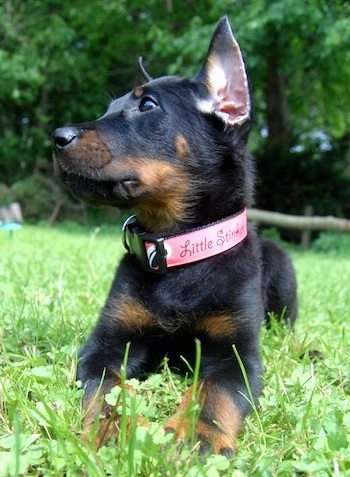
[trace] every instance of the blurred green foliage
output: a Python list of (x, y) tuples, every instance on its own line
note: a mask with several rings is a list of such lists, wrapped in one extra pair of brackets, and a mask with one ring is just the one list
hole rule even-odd
[(217, 1), (213, 0), (96, 0), (89, 2), (78, 0), (49, 0), (42, 2), (35, 0), (8, 0), (0, 3), (0, 181), (8, 186), (36, 174), (52, 177), (50, 133), (59, 125), (92, 119), (103, 114), (110, 99), (122, 94), (140, 81), (136, 65), (139, 56), (143, 55), (146, 68), (153, 77), (168, 73), (192, 75), (199, 69), (216, 23), (223, 14), (228, 14), (235, 34), (245, 55), (252, 83), (255, 122), (250, 145), (259, 165), (258, 206), (275, 210), (301, 212), (307, 203), (316, 206), (322, 201), (322, 213), (349, 215), (350, 185), (350, 4), (345, 0), (296, 2), (292, 0)]

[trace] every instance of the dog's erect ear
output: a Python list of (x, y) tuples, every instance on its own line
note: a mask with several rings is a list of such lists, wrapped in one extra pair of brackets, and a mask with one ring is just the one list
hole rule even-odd
[(234, 37), (227, 17), (225, 16), (220, 21), (214, 33), (204, 64), (199, 72), (194, 78), (195, 81), (202, 82), (207, 88), (209, 95), (208, 97), (199, 101), (199, 108), (204, 112), (210, 112), (214, 113), (220, 117), (229, 125), (240, 125), (250, 118), (251, 108), (249, 87), (247, 75), (244, 62), (240, 48)]
[(152, 80), (153, 78), (148, 74), (143, 65), (143, 61), (142, 57), (139, 57), (138, 62), (139, 71), (142, 76), (146, 81), (147, 82)]

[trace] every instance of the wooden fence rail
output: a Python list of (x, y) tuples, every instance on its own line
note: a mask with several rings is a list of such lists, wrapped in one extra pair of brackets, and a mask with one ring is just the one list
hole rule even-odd
[(321, 217), (323, 216), (299, 216), (261, 210), (250, 208), (252, 209), (248, 209), (248, 218), (254, 223), (258, 225), (268, 225), (283, 228), (304, 231), (332, 231), (350, 233), (350, 220), (338, 218), (331, 216)]

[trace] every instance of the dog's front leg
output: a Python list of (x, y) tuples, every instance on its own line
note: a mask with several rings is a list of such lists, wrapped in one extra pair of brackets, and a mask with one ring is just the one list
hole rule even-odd
[(194, 428), (195, 434), (200, 442), (202, 452), (212, 451), (216, 453), (231, 456), (235, 454), (237, 436), (244, 418), (251, 409), (251, 397), (255, 400), (259, 395), (261, 387), (259, 378), (261, 369), (259, 355), (257, 354), (244, 359), (244, 367), (248, 377), (250, 390), (248, 391), (240, 366), (236, 360), (219, 367), (218, 370), (204, 377), (200, 380), (196, 391), (191, 387), (185, 394), (176, 413), (166, 424), (166, 430), (174, 432), (179, 440), (188, 440), (191, 436), (191, 429), (193, 417), (191, 417), (191, 406), (194, 401), (198, 403), (200, 408), (199, 417), (195, 418)]
[(126, 393), (133, 393), (134, 389), (125, 384), (121, 378), (121, 371), (123, 366), (126, 380), (142, 372), (147, 372), (151, 352), (149, 334), (153, 328), (153, 319), (149, 312), (139, 303), (124, 296), (109, 299), (101, 315), (99, 322), (82, 351), (78, 368), (78, 378), (84, 386), (83, 408), (84, 412), (83, 431), (87, 441), (94, 435), (95, 447), (103, 445), (112, 437), (118, 435), (120, 420), (120, 415), (117, 411), (120, 403), (118, 402), (114, 405), (108, 404), (105, 397), (115, 386), (120, 386), (122, 390), (118, 399), (122, 400)]

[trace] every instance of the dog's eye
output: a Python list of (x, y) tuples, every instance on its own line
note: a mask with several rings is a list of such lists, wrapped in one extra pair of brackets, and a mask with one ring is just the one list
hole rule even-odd
[(153, 98), (149, 97), (143, 97), (141, 101), (139, 107), (139, 111), (142, 112), (150, 111), (158, 106), (158, 104)]

